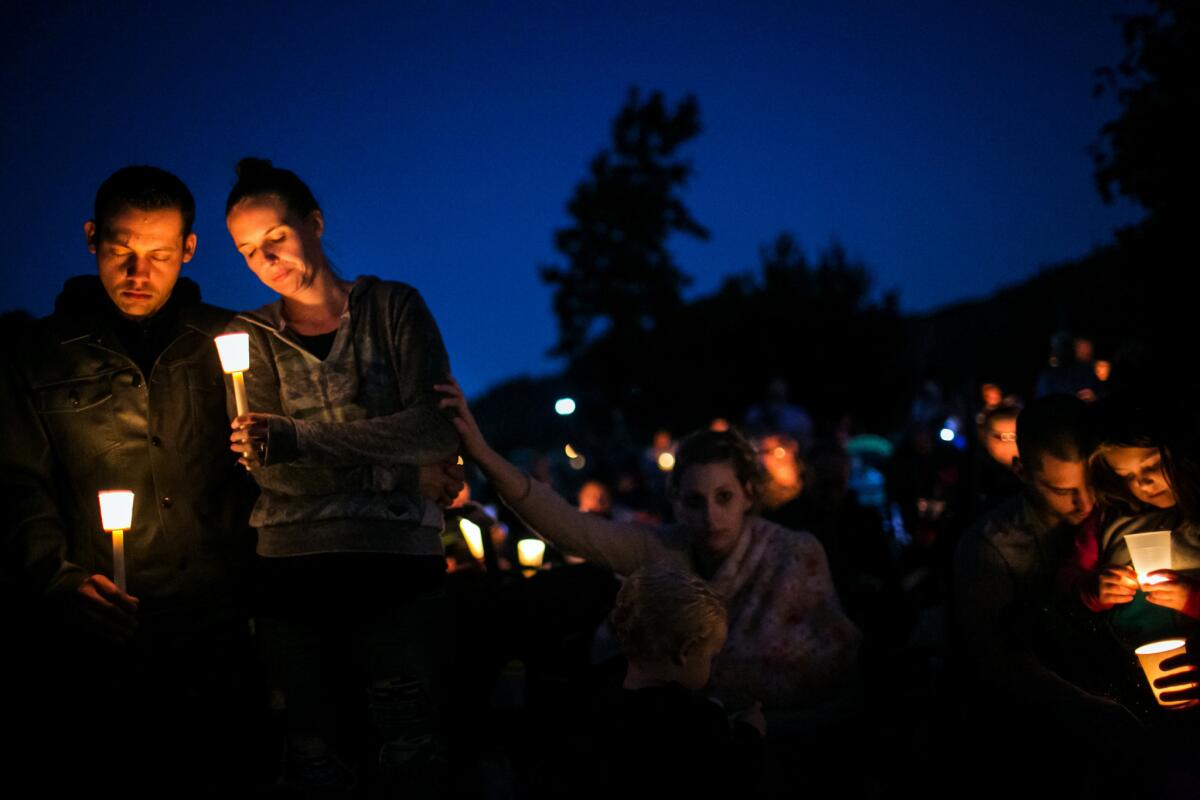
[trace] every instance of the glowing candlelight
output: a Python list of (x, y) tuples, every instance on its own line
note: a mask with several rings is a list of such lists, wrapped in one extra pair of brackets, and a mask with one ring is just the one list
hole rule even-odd
[(473, 557), (478, 560), (484, 560), (484, 554), (481, 528), (473, 522), (465, 518), (461, 518), (459, 524), (460, 530), (468, 546), (470, 552)]
[(520, 563), (526, 570), (537, 571), (542, 565), (545, 549), (545, 542), (538, 539), (522, 539), (517, 542), (518, 558)]
[(127, 591), (124, 556), (123, 533), (131, 527), (134, 492), (126, 490), (110, 490), (98, 492), (102, 526), (105, 531), (111, 532), (113, 547), (113, 562), (114, 582), (123, 593)]
[(1171, 568), (1171, 531), (1166, 530), (1132, 534), (1127, 534), (1124, 538), (1140, 584), (1156, 584), (1168, 579), (1162, 576), (1147, 578), (1148, 574), (1153, 571)]
[(215, 341), (224, 372), (232, 376), (237, 412), (239, 416), (248, 412), (248, 406), (243, 373), (249, 369), (249, 350), (248, 333), (233, 333), (216, 337)]
[[(1167, 671), (1162, 669), (1161, 664), (1166, 659), (1186, 653), (1186, 641), (1182, 639), (1171, 639), (1150, 643), (1139, 647), (1135, 651), (1158, 702), (1163, 707), (1175, 709), (1192, 707), (1200, 701), (1188, 700), (1164, 701), (1162, 697), (1163, 692), (1188, 688), (1188, 684), (1160, 689), (1153, 684), (1157, 679), (1189, 671), (1190, 667), (1186, 666)], [(1190, 686), (1197, 685), (1193, 682)]]

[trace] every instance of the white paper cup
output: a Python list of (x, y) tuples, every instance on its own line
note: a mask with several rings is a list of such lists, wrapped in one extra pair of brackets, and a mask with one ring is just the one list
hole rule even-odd
[(1162, 697), (1163, 692), (1174, 691), (1185, 688), (1183, 685), (1161, 689), (1154, 687), (1154, 681), (1165, 676), (1176, 675), (1188, 671), (1187, 666), (1164, 672), (1160, 665), (1163, 661), (1174, 656), (1186, 653), (1186, 641), (1182, 639), (1170, 639), (1149, 643), (1137, 648), (1135, 651), (1158, 703), (1163, 707), (1175, 709), (1187, 708), (1196, 705), (1200, 701), (1190, 700), (1164, 701)]
[(1149, 573), (1158, 570), (1171, 568), (1171, 531), (1166, 530), (1132, 534), (1127, 534), (1124, 538), (1140, 584), (1149, 584), (1161, 582), (1164, 578), (1146, 579)]
[(517, 542), (518, 558), (521, 565), (525, 568), (531, 570), (536, 570), (541, 567), (545, 550), (545, 542), (537, 539), (522, 539)]

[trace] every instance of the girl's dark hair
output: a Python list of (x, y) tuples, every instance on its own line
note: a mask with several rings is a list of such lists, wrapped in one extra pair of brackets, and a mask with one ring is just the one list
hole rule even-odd
[(278, 198), (291, 213), (303, 218), (313, 211), (319, 211), (320, 207), (308, 186), (292, 171), (274, 166), (268, 159), (249, 157), (240, 160), (236, 166), (237, 181), (228, 196), (226, 206), (226, 216), (238, 203), (250, 197), (271, 196)]
[(1165, 474), (1175, 496), (1177, 507), (1183, 519), (1193, 524), (1200, 524), (1200, 442), (1194, 429), (1189, 429), (1182, 432), (1180, 440), (1170, 446), (1161, 448)]
[(692, 466), (719, 463), (727, 463), (731, 465), (739, 482), (744, 485), (749, 483), (752, 493), (752, 500), (757, 504), (767, 480), (755, 447), (736, 429), (731, 428), (725, 431), (716, 431), (708, 429), (700, 429), (689, 434), (680, 441), (676, 449), (674, 466), (670, 474), (668, 488), (673, 493), (677, 492), (682, 475)]
[(1112, 471), (1103, 456), (1112, 449), (1125, 447), (1154, 448), (1159, 450), (1163, 464), (1163, 473), (1175, 497), (1177, 507), (1185, 520), (1200, 523), (1200, 440), (1191, 415), (1162, 403), (1153, 403), (1126, 396), (1115, 396), (1097, 403), (1097, 445), (1089, 461), (1094, 486), (1101, 501), (1123, 513), (1138, 513), (1143, 507), (1130, 493), (1123, 480)]
[(1101, 503), (1123, 514), (1137, 514), (1143, 506), (1130, 492), (1124, 480), (1114, 472), (1105, 459), (1106, 454), (1117, 448), (1158, 448), (1162, 452), (1163, 441), (1157, 426), (1143, 404), (1125, 396), (1115, 396), (1098, 401), (1094, 407), (1095, 446), (1088, 460), (1093, 486)]

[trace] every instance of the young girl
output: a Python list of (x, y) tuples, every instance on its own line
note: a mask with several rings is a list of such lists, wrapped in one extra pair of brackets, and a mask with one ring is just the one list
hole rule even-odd
[(709, 682), (712, 664), (726, 640), (727, 616), (722, 599), (700, 578), (667, 566), (650, 566), (629, 576), (619, 593), (610, 621), (629, 663), (622, 690), (606, 704), (595, 731), (602, 775), (615, 786), (627, 788), (635, 780), (649, 796), (746, 796), (762, 772), (765, 720), (757, 703), (730, 720), (720, 706), (699, 693)]
[[(1114, 625), (1123, 635), (1144, 637), (1157, 632), (1169, 633), (1181, 624), (1187, 627), (1200, 618), (1200, 524), (1194, 497), (1198, 487), (1195, 465), (1181, 441), (1179, 422), (1163, 424), (1164, 416), (1151, 416), (1145, 409), (1121, 397), (1105, 401), (1098, 411), (1098, 444), (1089, 462), (1095, 487), (1102, 502), (1120, 516), (1107, 526), (1100, 543), (1100, 570), (1083, 592), (1083, 601), (1094, 611), (1114, 610)], [(1124, 538), (1127, 534), (1171, 529), (1172, 568), (1153, 571), (1139, 584)], [(1184, 619), (1142, 608), (1136, 600), (1140, 589), (1146, 603), (1181, 614)], [(1171, 438), (1161, 431), (1171, 431)]]

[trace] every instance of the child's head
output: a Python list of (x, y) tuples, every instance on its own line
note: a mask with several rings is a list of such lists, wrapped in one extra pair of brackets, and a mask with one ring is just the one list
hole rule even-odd
[(1136, 513), (1149, 508), (1169, 508), (1177, 504), (1168, 469), (1163, 432), (1166, 428), (1161, 411), (1156, 412), (1128, 397), (1117, 396), (1101, 402), (1097, 408), (1097, 440), (1095, 449), (1089, 461), (1095, 486), (1102, 501), (1124, 513)]
[(611, 621), (627, 659), (640, 667), (649, 667), (690, 689), (700, 689), (708, 683), (713, 659), (720, 651), (726, 638), (727, 614), (721, 597), (699, 577), (667, 567), (653, 566), (640, 570), (627, 578), (617, 597)]

